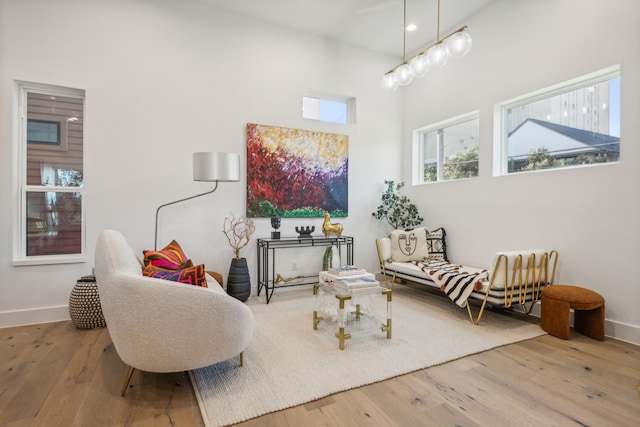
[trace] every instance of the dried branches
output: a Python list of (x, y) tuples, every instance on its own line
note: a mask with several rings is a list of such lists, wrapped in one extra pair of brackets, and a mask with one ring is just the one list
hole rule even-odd
[(241, 216), (237, 218), (232, 212), (230, 217), (225, 218), (224, 223), (223, 231), (227, 238), (231, 247), (234, 249), (235, 257), (240, 260), (240, 250), (249, 244), (251, 235), (255, 232), (255, 226), (253, 221)]

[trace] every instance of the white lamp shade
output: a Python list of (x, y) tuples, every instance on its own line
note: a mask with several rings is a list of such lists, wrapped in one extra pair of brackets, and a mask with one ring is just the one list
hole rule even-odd
[(408, 64), (404, 64), (399, 67), (395, 71), (397, 83), (402, 86), (408, 85), (412, 82), (414, 77)]
[(430, 68), (440, 68), (446, 65), (448, 61), (449, 56), (446, 47), (441, 43), (439, 43), (429, 49), (426, 54), (427, 58), (427, 63)]
[(393, 92), (397, 90), (398, 86), (397, 80), (394, 72), (390, 73), (388, 73), (384, 75), (382, 81), (382, 85), (383, 89)]
[(199, 152), (193, 154), (193, 177), (194, 181), (214, 181), (227, 182), (240, 181), (240, 155), (233, 153), (209, 152)]
[(420, 54), (412, 59), (409, 63), (412, 72), (415, 77), (424, 77), (428, 73), (429, 69), (428, 67), (426, 55)]
[(462, 31), (455, 34), (448, 39), (446, 45), (447, 51), (449, 55), (453, 58), (461, 58), (467, 54), (470, 50), (472, 46), (472, 38), (466, 31)]

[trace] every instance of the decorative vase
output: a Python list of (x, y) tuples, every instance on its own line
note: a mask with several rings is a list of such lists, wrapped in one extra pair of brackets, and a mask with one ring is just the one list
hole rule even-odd
[(243, 302), (247, 300), (251, 292), (251, 285), (249, 272), (247, 264), (246, 258), (232, 258), (227, 280), (227, 293), (233, 297)]
[(104, 327), (106, 324), (102, 310), (95, 276), (85, 276), (78, 280), (76, 284), (73, 288), (69, 298), (69, 310), (70, 318), (78, 329), (88, 329)]

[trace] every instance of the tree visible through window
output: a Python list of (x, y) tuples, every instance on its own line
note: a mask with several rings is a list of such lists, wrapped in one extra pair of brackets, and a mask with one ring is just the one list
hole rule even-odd
[(452, 119), (414, 131), (414, 145), (416, 149), (416, 153), (418, 176), (415, 182), (422, 183), (453, 180), (466, 178), (477, 177), (479, 172), (479, 154), (478, 139), (479, 125), (478, 112), (469, 114)]

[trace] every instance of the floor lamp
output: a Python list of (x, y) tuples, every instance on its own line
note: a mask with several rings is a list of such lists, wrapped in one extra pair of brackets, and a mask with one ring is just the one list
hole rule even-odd
[(231, 153), (211, 152), (199, 152), (193, 154), (193, 181), (215, 182), (215, 186), (212, 190), (199, 194), (164, 204), (157, 208), (155, 218), (155, 231), (154, 250), (157, 250), (158, 230), (158, 216), (160, 209), (167, 206), (189, 200), (215, 192), (218, 187), (218, 182), (236, 182), (240, 181), (240, 158), (238, 154)]

